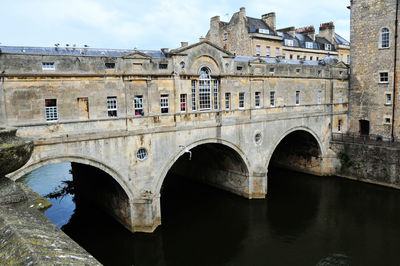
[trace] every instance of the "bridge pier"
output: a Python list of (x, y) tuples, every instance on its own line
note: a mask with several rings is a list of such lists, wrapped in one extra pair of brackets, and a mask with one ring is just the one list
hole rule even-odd
[(154, 231), (161, 223), (160, 195), (153, 196), (149, 195), (148, 197), (141, 198), (132, 200), (130, 205), (131, 211), (131, 225), (132, 223), (131, 231), (136, 232), (143, 232), (150, 233)]

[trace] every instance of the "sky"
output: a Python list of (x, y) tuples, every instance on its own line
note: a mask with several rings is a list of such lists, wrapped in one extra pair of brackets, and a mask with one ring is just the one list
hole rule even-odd
[(94, 48), (114, 48), (129, 49), (136, 48), (140, 50), (167, 48), (173, 49), (179, 47), (181, 41), (186, 41), (190, 44), (198, 42), (200, 37), (206, 35), (209, 27), (211, 17), (219, 15), (222, 21), (228, 21), (234, 13), (239, 11), (240, 7), (246, 7), (246, 16), (260, 18), (263, 13), (276, 12), (277, 28), (282, 28), (292, 26), (299, 28), (305, 26), (314, 25), (317, 31), (321, 23), (334, 21), (336, 32), (349, 41), (350, 11), (346, 8), (351, 0), (256, 0), (188, 0), (184, 1), (172, 0), (77, 0), (0, 0), (1, 11), (0, 22), (2, 26), (0, 33), (0, 45), (25, 46), (53, 46), (58, 43), (62, 46), (68, 44), (80, 47), (87, 45)]

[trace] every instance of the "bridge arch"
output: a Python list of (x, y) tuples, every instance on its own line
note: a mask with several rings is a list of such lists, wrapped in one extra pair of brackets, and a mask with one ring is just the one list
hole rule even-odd
[(111, 176), (121, 187), (123, 189), (130, 200), (133, 199), (133, 193), (127, 184), (119, 173), (112, 168), (103, 163), (100, 162), (93, 158), (71, 155), (61, 155), (63, 156), (47, 157), (41, 158), (40, 160), (32, 162), (28, 162), (28, 164), (19, 170), (15, 172), (8, 175), (9, 178), (15, 181), (27, 174), (41, 167), (51, 164), (66, 162), (79, 163), (79, 164), (88, 165), (99, 169)]
[[(160, 175), (155, 181), (152, 188), (154, 192), (158, 195), (160, 195), (161, 188), (168, 173), (178, 160), (188, 151), (207, 145), (213, 145), (226, 151), (229, 156), (231, 156), (230, 160), (238, 162), (240, 169), (242, 169), (241, 173), (237, 173), (242, 175), (242, 178), (246, 178), (245, 182), (247, 187), (249, 182), (249, 175), (251, 167), (251, 164), (246, 155), (238, 146), (226, 140), (211, 138), (196, 141), (186, 146), (177, 149), (174, 154), (164, 167)], [(248, 188), (246, 191), (236, 191), (232, 188), (220, 186), (220, 187), (228, 190), (236, 194), (247, 196), (248, 192)]]
[[(322, 159), (326, 153), (324, 146), (320, 138), (317, 133), (308, 127), (301, 126), (290, 129), (284, 132), (272, 145), (269, 154), (267, 155), (266, 166), (265, 164), (266, 170), (270, 166), (274, 156), (281, 151), (283, 145), (303, 145), (303, 149), (306, 143), (301, 142), (307, 142), (311, 145), (310, 150), (303, 150), (306, 159), (315, 160), (319, 160), (319, 165), (314, 167), (316, 169), (311, 169), (303, 168), (299, 166), (294, 163), (293, 166), (287, 165), (288, 168), (292, 168), (299, 171), (310, 172), (314, 174), (321, 174), (322, 169)], [(298, 141), (294, 144), (293, 140), (295, 137)], [(287, 156), (288, 162), (292, 157)], [(295, 162), (293, 159), (292, 162)]]

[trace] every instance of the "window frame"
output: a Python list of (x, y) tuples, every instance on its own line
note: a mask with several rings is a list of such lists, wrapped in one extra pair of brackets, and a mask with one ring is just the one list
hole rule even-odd
[(54, 71), (55, 69), (55, 62), (42, 62), (42, 70), (49, 71)]
[(225, 110), (230, 110), (231, 108), (231, 94), (230, 92), (226, 92), (225, 95)]
[[(58, 122), (59, 120), (58, 108), (57, 104), (57, 100), (56, 98), (52, 98), (50, 99), (45, 99), (45, 118), (47, 123), (51, 123)], [(54, 100), (54, 105), (50, 105), (52, 100), (53, 102)], [(49, 102), (49, 106), (48, 104)]]
[(160, 97), (160, 113), (163, 114), (168, 114), (169, 112), (169, 94), (161, 94)]
[(187, 94), (180, 94), (180, 112), (182, 113), (187, 112)]
[(392, 103), (392, 93), (385, 93), (385, 105), (390, 105), (391, 107)]
[(245, 109), (245, 93), (243, 92), (239, 92), (238, 97), (239, 110), (240, 109)]
[(296, 106), (300, 105), (300, 91), (298, 90), (296, 90), (295, 103)]
[(255, 55), (257, 56), (261, 56), (261, 45), (256, 45), (255, 48)]
[(118, 104), (117, 97), (115, 96), (107, 96), (107, 111), (108, 117), (118, 117)]
[(389, 49), (390, 47), (390, 29), (386, 27), (385, 27), (381, 29), (379, 35), (380, 33), (379, 42), (379, 48), (382, 49)]
[(256, 93), (255, 91), (255, 106), (256, 108), (260, 108), (261, 106), (261, 92), (257, 91)]
[(271, 47), (270, 46), (266, 46), (266, 56), (269, 57), (271, 56)]
[[(388, 84), (389, 82), (389, 72), (387, 71), (382, 71), (380, 72), (379, 73), (379, 82), (377, 83), (384, 84)], [(386, 77), (383, 76), (386, 74)]]
[(144, 116), (144, 102), (143, 95), (135, 95), (134, 98), (134, 108), (135, 116)]
[(270, 91), (270, 107), (275, 107), (276, 105), (276, 92), (274, 91)]
[(305, 42), (305, 48), (309, 49), (313, 49), (313, 42)]

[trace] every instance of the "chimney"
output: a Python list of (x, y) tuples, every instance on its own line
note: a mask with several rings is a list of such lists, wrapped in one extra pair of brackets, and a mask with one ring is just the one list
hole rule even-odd
[(169, 48), (161, 48), (161, 50), (163, 54), (167, 54), (169, 50)]
[(276, 29), (276, 16), (275, 12), (273, 12), (266, 14), (262, 15), (262, 19), (271, 29), (275, 31)]
[(292, 27), (282, 28), (284, 29), (279, 29), (276, 31), (287, 33), (291, 35), (293, 38), (295, 35), (295, 28), (293, 25)]
[(188, 42), (181, 42), (181, 47), (185, 47), (188, 46)]
[(313, 25), (309, 25), (311, 26), (308, 26), (296, 29), (296, 33), (304, 34), (308, 36), (314, 41), (315, 41), (315, 29)]
[(203, 37), (202, 35), (199, 39), (200, 42), (203, 42), (207, 40), (207, 38)]
[(246, 11), (245, 7), (241, 7), (240, 9), (239, 16), (242, 17), (246, 17)]
[(333, 22), (329, 22), (327, 23), (323, 23), (320, 25), (319, 32), (318, 36), (326, 38), (327, 40), (333, 44), (334, 44), (335, 27)]

